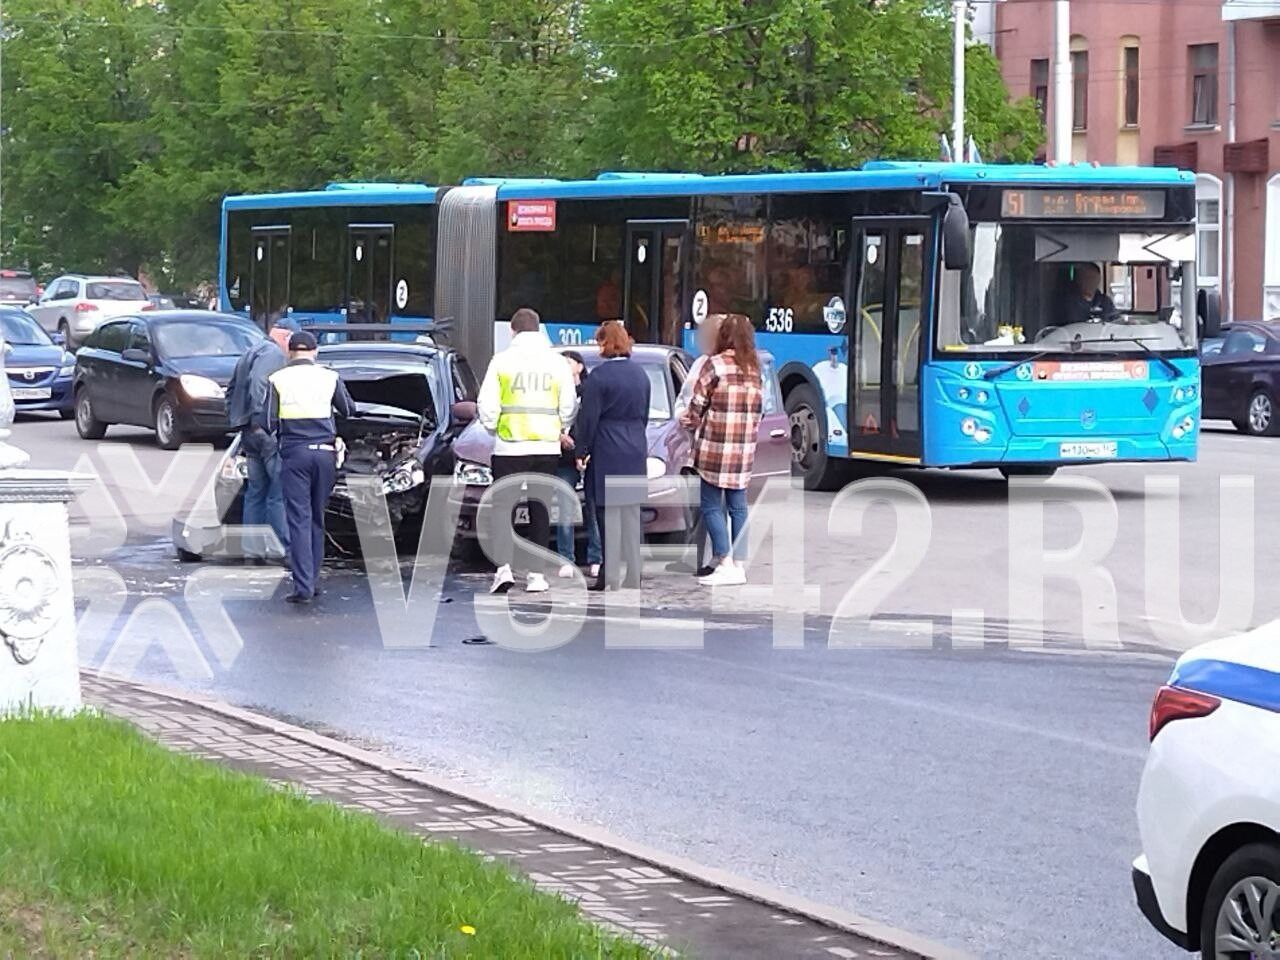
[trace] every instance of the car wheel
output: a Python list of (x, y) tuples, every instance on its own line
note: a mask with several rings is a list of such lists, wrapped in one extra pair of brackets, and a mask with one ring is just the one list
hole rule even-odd
[(808, 383), (795, 387), (786, 397), (785, 408), (789, 422), (793, 476), (801, 476), (805, 490), (836, 490), (842, 477), (842, 464), (828, 456), (823, 428), (822, 405), (816, 390)]
[(1275, 436), (1280, 425), (1277, 420), (1274, 400), (1269, 392), (1265, 389), (1258, 389), (1253, 392), (1249, 399), (1244, 420), (1244, 432), (1253, 436)]
[(97, 419), (93, 411), (88, 389), (83, 388), (76, 393), (73, 414), (79, 436), (86, 440), (99, 440), (104, 437), (108, 425), (104, 422)]
[(176, 450), (185, 442), (186, 437), (178, 424), (178, 415), (177, 408), (172, 399), (166, 396), (161, 398), (155, 405), (154, 427), (158, 445), (165, 450)]
[(58, 331), (63, 339), (63, 346), (65, 350), (70, 351), (74, 350), (75, 346), (72, 341), (70, 328), (68, 324), (64, 319), (58, 322)]
[(1280, 951), (1280, 847), (1265, 842), (1245, 846), (1228, 857), (1215, 874), (1207, 892), (1201, 916), (1200, 944), (1203, 960), (1249, 960), (1254, 957), (1273, 957)]

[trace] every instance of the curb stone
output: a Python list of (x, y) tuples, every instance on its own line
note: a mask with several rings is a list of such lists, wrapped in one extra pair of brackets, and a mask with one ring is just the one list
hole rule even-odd
[[(82, 670), (89, 691), (85, 701), (110, 711), (110, 693), (96, 697), (99, 687), (117, 688), (197, 708), (203, 711), (352, 762), (410, 784), (476, 804), (558, 834), (640, 862), (677, 877), (792, 916), (772, 918), (787, 925), (811, 923), (860, 938), (872, 952), (861, 953), (838, 946), (824, 947), (825, 955), (835, 957), (882, 957), (906, 960), (974, 960), (970, 954), (841, 909), (823, 905), (752, 880), (619, 837), (602, 828), (539, 810), (403, 763), (386, 756), (291, 724), (198, 694), (116, 676), (100, 671)], [(610, 921), (605, 917), (606, 924), (657, 943), (662, 939)], [(705, 944), (693, 944), (697, 956), (712, 955)], [(228, 761), (232, 756), (214, 757), (210, 758)], [(517, 860), (515, 869), (527, 872)], [(465, 836), (458, 841), (468, 846)]]

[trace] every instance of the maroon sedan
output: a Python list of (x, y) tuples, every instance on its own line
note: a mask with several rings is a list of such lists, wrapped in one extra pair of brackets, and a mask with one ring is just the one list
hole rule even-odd
[[(689, 462), (692, 434), (678, 423), (675, 413), (678, 400), (686, 403), (693, 386), (687, 376), (694, 360), (684, 351), (670, 346), (636, 344), (632, 357), (648, 374), (651, 389), (649, 423), (647, 428), (649, 489), (648, 504), (641, 511), (646, 535), (686, 535), (696, 521), (696, 509), (679, 502), (677, 477), (694, 474)], [(458, 532), (465, 536), (474, 536), (477, 505), (492, 480), (490, 461), (494, 437), (477, 422), (472, 422), (456, 440), (452, 447), (456, 462), (452, 498), (462, 501)], [(764, 414), (760, 426), (753, 484), (757, 486), (770, 476), (788, 476), (792, 465), (788, 425), (771, 356), (761, 354), (764, 383)], [(589, 370), (601, 362), (596, 345), (570, 347), (582, 356)], [(516, 525), (527, 523), (527, 506), (516, 510)], [(558, 522), (553, 510), (552, 523)]]

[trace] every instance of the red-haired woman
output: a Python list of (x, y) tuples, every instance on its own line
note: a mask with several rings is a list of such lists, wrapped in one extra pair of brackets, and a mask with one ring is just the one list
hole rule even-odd
[[(698, 376), (688, 408), (681, 417), (684, 424), (695, 429), (692, 461), (701, 478), (701, 513), (712, 544), (714, 570), (698, 582), (711, 586), (745, 584), (747, 502), (746, 490), (751, 480), (763, 403), (761, 372), (750, 319), (737, 313), (715, 316), (718, 326), (715, 349)], [(728, 522), (732, 521), (732, 539)]]
[[(574, 431), (578, 463), (586, 469), (584, 485), (589, 509), (595, 509), (604, 562), (598, 579), (589, 589), (640, 587), (641, 572), (641, 531), (640, 506), (647, 497), (646, 465), (647, 447), (646, 430), (650, 405), (650, 381), (641, 366), (631, 359), (632, 339), (619, 321), (602, 323), (596, 334), (602, 361), (585, 381), (579, 412)], [(615, 523), (621, 542), (610, 542), (608, 521)], [(632, 478), (620, 484), (606, 483), (611, 478)], [(624, 582), (621, 570), (624, 560), (627, 569)]]

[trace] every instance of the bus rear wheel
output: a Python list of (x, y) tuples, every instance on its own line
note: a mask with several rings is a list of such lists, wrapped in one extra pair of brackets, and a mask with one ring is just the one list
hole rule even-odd
[(802, 478), (804, 489), (817, 491), (838, 489), (842, 477), (841, 463), (828, 456), (822, 418), (823, 407), (817, 392), (810, 384), (800, 384), (787, 395), (785, 407), (789, 422), (793, 475)]

